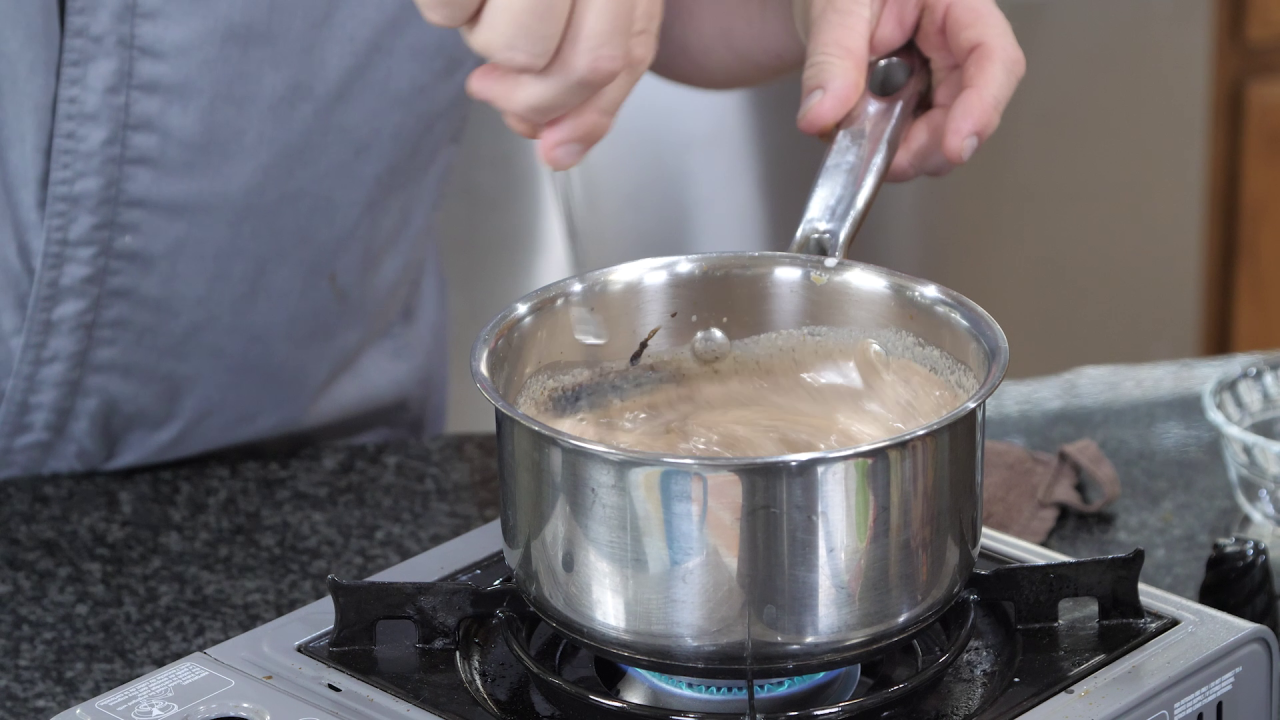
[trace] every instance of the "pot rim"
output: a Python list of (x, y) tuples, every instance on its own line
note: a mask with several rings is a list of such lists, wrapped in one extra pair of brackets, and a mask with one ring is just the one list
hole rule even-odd
[[(728, 468), (763, 465), (794, 464), (854, 457), (904, 443), (949, 425), (983, 405), (1003, 380), (1009, 361), (1008, 343), (1003, 331), (988, 313), (970, 299), (948, 288), (879, 266), (847, 260), (828, 266), (829, 259), (820, 256), (780, 252), (742, 252), (738, 251), (659, 257), (632, 261), (569, 277), (545, 286), (528, 294), (499, 313), (482, 331), (473, 345), (471, 360), (473, 380), (489, 402), (499, 411), (536, 432), (554, 439), (563, 444), (613, 459), (657, 464)], [(681, 263), (724, 264), (736, 260), (767, 261), (783, 265), (797, 265), (828, 272), (840, 268), (863, 271), (894, 284), (909, 286), (943, 301), (957, 311), (988, 351), (989, 367), (978, 388), (958, 407), (930, 423), (875, 442), (840, 449), (772, 456), (744, 457), (673, 455), (624, 449), (584, 439), (551, 427), (522, 412), (504, 398), (495, 386), (488, 367), (489, 351), (505, 334), (525, 319), (574, 289), (574, 285), (586, 285), (621, 270), (637, 273), (658, 270)]]

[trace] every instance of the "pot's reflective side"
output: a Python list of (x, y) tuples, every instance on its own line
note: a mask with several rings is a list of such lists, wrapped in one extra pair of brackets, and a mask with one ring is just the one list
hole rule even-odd
[(640, 658), (712, 668), (742, 665), (750, 647), (750, 664), (766, 665), (852, 654), (914, 629), (951, 604), (974, 565), (979, 539), (981, 500), (974, 478), (980, 476), (981, 406), (952, 423), (921, 436), (862, 455), (794, 463), (732, 467), (618, 461), (557, 441), (500, 412), (498, 417), (505, 551), (518, 583), (538, 611), (568, 633), (597, 646)]
[[(709, 677), (732, 674), (744, 666), (786, 665), (846, 655), (902, 636), (943, 609), (959, 592), (972, 568), (979, 539), (983, 404), (1001, 380), (1007, 363), (1007, 345), (998, 325), (972, 302), (944, 288), (875, 267), (794, 254), (727, 253), (640, 261), (571, 278), (530, 295), (496, 318), (477, 341), (472, 366), (479, 386), (497, 410), (504, 543), (516, 581), (537, 610), (567, 633), (622, 657), (699, 668), (682, 674)], [(810, 326), (855, 328), (877, 338), (905, 331), (971, 370), (976, 388), (961, 407), (924, 427), (875, 444), (848, 450), (759, 459), (669, 457), (622, 451), (575, 439), (519, 412), (514, 401), (529, 376), (543, 368), (628, 360), (647, 335), (649, 350), (683, 347), (701, 332), (715, 327), (734, 340), (776, 330)], [(574, 339), (574, 312), (593, 313), (610, 332), (604, 343), (583, 345)]]

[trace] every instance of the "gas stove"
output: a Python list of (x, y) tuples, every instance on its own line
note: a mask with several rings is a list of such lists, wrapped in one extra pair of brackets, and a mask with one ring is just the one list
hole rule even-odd
[(606, 652), (579, 646), (533, 614), (507, 582), (499, 526), (494, 522), (358, 583), (330, 579), (330, 596), (226, 642), (187, 657), (58, 715), (55, 720), (326, 720), (569, 718), (705, 719), (724, 718), (929, 718), (938, 719), (1052, 718), (1060, 720), (1251, 720), (1280, 716), (1280, 657), (1275, 636), (1264, 628), (1136, 582), (1143, 554), (1076, 561), (990, 530), (983, 533), (979, 569), (964, 596), (935, 623), (910, 639), (849, 665), (753, 679), (709, 679), (626, 665)]

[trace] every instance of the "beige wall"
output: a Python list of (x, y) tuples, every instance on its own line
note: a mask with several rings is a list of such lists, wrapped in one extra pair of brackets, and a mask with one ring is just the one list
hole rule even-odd
[(1048, 373), (1087, 363), (1157, 360), (1198, 354), (1201, 334), (1212, 43), (1210, 0), (1023, 0), (1003, 3), (1026, 50), (1029, 72), (999, 131), (970, 165), (946, 178), (885, 189), (856, 246), (856, 257), (938, 281), (971, 297), (992, 314), (1010, 337), (1012, 376)]

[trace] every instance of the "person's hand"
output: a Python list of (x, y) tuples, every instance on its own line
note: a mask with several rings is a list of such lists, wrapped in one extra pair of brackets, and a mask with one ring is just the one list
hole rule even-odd
[(932, 108), (914, 121), (905, 134), (887, 177), (898, 182), (922, 174), (938, 176), (967, 161), (998, 126), (1002, 114), (1025, 71), (1025, 59), (1008, 22), (993, 0), (795, 0), (796, 21), (808, 41), (802, 84), (802, 101), (797, 123), (802, 131), (821, 136), (847, 115), (863, 92), (868, 65), (872, 59), (891, 53), (913, 39), (930, 62), (932, 73)]
[(487, 61), (467, 78), (467, 94), (500, 110), (508, 127), (526, 137), (538, 139), (538, 155), (551, 167), (560, 171), (576, 165), (586, 152), (606, 134), (625, 98), (650, 66), (656, 52), (662, 13), (662, 0), (414, 0), (425, 19), (435, 25), (458, 28), (471, 49)]

